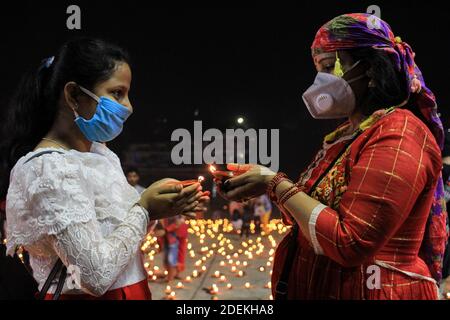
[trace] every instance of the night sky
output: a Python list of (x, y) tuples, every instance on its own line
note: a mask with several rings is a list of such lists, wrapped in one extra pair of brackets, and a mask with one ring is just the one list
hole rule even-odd
[[(127, 122), (123, 134), (109, 146), (120, 155), (128, 144), (160, 141), (169, 143), (172, 131), (176, 128), (193, 129), (193, 120), (202, 120), (204, 128), (234, 128), (236, 117), (242, 115), (247, 119), (249, 128), (279, 128), (281, 141), (280, 152), (281, 169), (296, 177), (320, 146), (323, 136), (334, 128), (339, 122), (312, 120), (301, 99), (301, 94), (312, 82), (316, 73), (311, 59), (309, 47), (318, 28), (325, 22), (342, 13), (365, 12), (368, 5), (375, 4), (381, 6), (381, 18), (389, 22), (395, 33), (412, 46), (429, 88), (434, 91), (444, 120), (450, 117), (449, 65), (448, 60), (450, 27), (449, 23), (450, 11), (439, 2), (421, 1), (332, 1), (303, 1), (296, 7), (277, 6), (275, 1), (270, 4), (256, 4), (250, 7), (204, 8), (158, 8), (149, 6), (143, 0), (111, 1), (23, 1), (3, 6), (0, 12), (2, 77), (0, 89), (0, 108), (4, 107), (24, 71), (54, 53), (63, 42), (74, 36), (94, 36), (115, 42), (130, 51), (133, 64), (133, 78), (131, 98), (135, 113)], [(71, 31), (66, 28), (66, 7), (71, 4), (80, 5), (82, 12), (82, 31)]]

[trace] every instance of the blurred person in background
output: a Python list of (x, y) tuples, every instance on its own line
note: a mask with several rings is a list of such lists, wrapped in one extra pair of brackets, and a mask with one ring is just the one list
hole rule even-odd
[(231, 223), (233, 227), (233, 231), (239, 234), (243, 230), (241, 230), (243, 222), (242, 217), (244, 209), (242, 203), (235, 201), (231, 201), (229, 204), (228, 208), (230, 216)]
[[(447, 211), (450, 206), (450, 131), (447, 129), (445, 133), (445, 139), (443, 151), (442, 150), (443, 166), (442, 174), (444, 185), (444, 195), (446, 203)], [(443, 295), (446, 299), (450, 299), (450, 242), (447, 242), (447, 244), (444, 256), (442, 272), (442, 276), (443, 278), (441, 291)], [(447, 219), (447, 228), (449, 228), (449, 219)]]
[(139, 172), (137, 168), (133, 167), (129, 167), (126, 171), (126, 177), (129, 184), (134, 187), (139, 194), (141, 194), (145, 189), (144, 187), (139, 184), (140, 178)]
[(178, 216), (178, 227), (176, 231), (176, 236), (178, 240), (178, 259), (177, 270), (175, 278), (178, 279), (182, 279), (181, 273), (185, 270), (186, 266), (186, 260), (188, 241), (188, 225), (186, 219), (182, 216)]
[(179, 261), (180, 239), (178, 236), (179, 229), (183, 228), (184, 220), (178, 216), (174, 216), (166, 219), (161, 220), (165, 232), (164, 235), (164, 246), (163, 250), (164, 254), (164, 265), (167, 271), (166, 283), (170, 286), (178, 273)]
[[(272, 204), (269, 198), (266, 194), (264, 194), (254, 199), (255, 205), (255, 220), (258, 216), (261, 224), (259, 230), (262, 226), (262, 228), (267, 234), (269, 231), (269, 224), (272, 211)], [(257, 231), (258, 233), (261, 231)]]

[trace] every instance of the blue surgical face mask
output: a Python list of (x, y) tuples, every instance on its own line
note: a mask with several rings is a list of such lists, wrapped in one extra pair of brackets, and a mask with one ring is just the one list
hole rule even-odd
[(82, 91), (96, 101), (97, 103), (96, 111), (93, 117), (89, 121), (83, 118), (74, 110), (75, 117), (76, 117), (75, 121), (83, 134), (89, 141), (106, 142), (110, 141), (117, 137), (122, 132), (123, 124), (130, 115), (133, 112), (119, 103), (113, 100), (103, 96), (99, 97), (90, 91), (80, 86), (79, 87)]

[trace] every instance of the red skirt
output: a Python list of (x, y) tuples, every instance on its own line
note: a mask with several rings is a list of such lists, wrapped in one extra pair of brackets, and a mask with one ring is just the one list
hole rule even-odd
[[(98, 297), (86, 294), (62, 294), (58, 300), (151, 300), (151, 293), (149, 289), (147, 279), (135, 284), (120, 288), (115, 289), (108, 291), (102, 296)], [(54, 294), (47, 294), (44, 300), (52, 300)]]
[[(348, 300), (358, 300), (362, 299), (375, 300), (433, 300), (438, 299), (437, 286), (430, 281), (413, 279), (401, 273), (381, 268), (381, 289), (369, 289), (366, 284), (366, 275), (361, 270), (366, 270), (368, 266), (345, 268), (325, 256), (316, 255), (306, 239), (299, 235), (297, 252), (295, 254), (288, 282), (288, 290), (287, 299), (292, 300), (323, 300), (327, 299)], [(296, 241), (287, 235), (279, 244), (275, 254), (274, 265), (272, 275), (272, 293), (275, 298), (275, 290), (281, 274), (287, 254), (290, 241)]]

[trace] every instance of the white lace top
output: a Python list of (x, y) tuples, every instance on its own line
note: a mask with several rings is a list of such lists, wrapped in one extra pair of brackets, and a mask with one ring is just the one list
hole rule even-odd
[[(134, 205), (140, 198), (139, 194), (127, 181), (123, 173), (118, 157), (104, 145), (94, 142), (90, 152), (69, 151), (51, 148), (39, 149), (19, 159), (11, 173), (6, 205), (7, 225), (7, 252), (12, 255), (17, 245), (23, 245), (30, 253), (30, 262), (34, 276), (42, 287), (58, 257), (68, 266), (72, 265), (79, 268), (81, 289), (75, 289), (66, 283), (62, 293), (71, 294), (87, 293), (98, 297), (109, 290), (136, 283), (146, 278), (140, 252), (140, 243), (146, 234), (149, 216), (146, 210)], [(61, 150), (63, 154), (55, 153), (45, 154), (26, 162), (34, 154), (46, 150)], [(54, 292), (57, 284), (53, 284), (49, 292)]]

